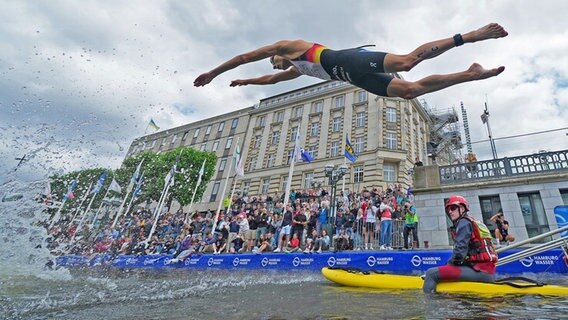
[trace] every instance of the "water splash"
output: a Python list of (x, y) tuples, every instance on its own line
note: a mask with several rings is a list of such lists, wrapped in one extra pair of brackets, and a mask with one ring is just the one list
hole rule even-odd
[(46, 263), (54, 258), (46, 247), (47, 230), (41, 223), (48, 220), (45, 204), (39, 201), (41, 193), (45, 185), (46, 181), (23, 182), (16, 179), (16, 171), (5, 174), (6, 181), (0, 185), (0, 230), (0, 279), (15, 279), (19, 277), (31, 276), (48, 279), (53, 277), (62, 278), (68, 278), (68, 272), (63, 271), (57, 272), (47, 272), (45, 268)]

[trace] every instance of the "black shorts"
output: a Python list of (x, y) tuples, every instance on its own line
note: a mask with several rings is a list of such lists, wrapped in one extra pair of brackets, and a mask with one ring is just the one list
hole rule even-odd
[(387, 97), (387, 88), (394, 77), (384, 72), (384, 59), (387, 53), (370, 51), (360, 48), (354, 49), (338, 50), (338, 51), (327, 49), (321, 53), (320, 62), (325, 71), (335, 80), (345, 81), (374, 94)]

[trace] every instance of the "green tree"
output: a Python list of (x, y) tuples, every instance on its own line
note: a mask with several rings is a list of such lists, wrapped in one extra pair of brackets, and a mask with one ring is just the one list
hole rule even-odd
[[(108, 197), (124, 197), (128, 190), (128, 186), (139, 163), (143, 160), (140, 172), (144, 177), (141, 195), (135, 199), (134, 204), (143, 203), (147, 201), (158, 201), (165, 185), (165, 178), (174, 164), (178, 160), (176, 172), (174, 176), (174, 185), (170, 187), (167, 202), (169, 208), (174, 199), (184, 206), (190, 203), (202, 163), (206, 161), (201, 183), (196, 193), (195, 201), (199, 201), (203, 194), (209, 181), (214, 174), (217, 159), (214, 153), (199, 151), (189, 147), (179, 147), (173, 150), (159, 154), (148, 151), (133, 157), (127, 158), (119, 169), (114, 170), (101, 168), (87, 169), (72, 172), (62, 175), (55, 175), (51, 177), (52, 194), (57, 201), (62, 201), (69, 184), (78, 177), (78, 182), (74, 192), (76, 198), (67, 200), (62, 211), (62, 218), (72, 215), (78, 210), (84, 210), (92, 196), (91, 191), (102, 172), (106, 170), (108, 174), (103, 186), (97, 195), (91, 208), (98, 208), (113, 178), (118, 182), (122, 189), (121, 194), (113, 191), (108, 192)], [(81, 200), (86, 193), (88, 198), (82, 208), (78, 208)], [(52, 215), (58, 210), (54, 208), (49, 210)]]

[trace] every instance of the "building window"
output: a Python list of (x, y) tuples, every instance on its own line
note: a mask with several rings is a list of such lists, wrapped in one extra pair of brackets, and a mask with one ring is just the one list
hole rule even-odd
[(254, 148), (256, 149), (260, 148), (261, 144), (262, 135), (256, 135), (254, 141)]
[(219, 171), (221, 172), (221, 171), (225, 170), (227, 159), (221, 159), (219, 167)]
[(354, 167), (353, 171), (354, 173), (354, 181), (355, 183), (359, 183), (363, 182), (364, 172), (364, 167), (362, 166), (357, 166), (359, 167)]
[(339, 141), (333, 141), (331, 144), (330, 153), (330, 157), (337, 157), (339, 154), (339, 148), (340, 144)]
[(206, 149), (207, 143), (203, 143), (200, 148), (200, 151), (205, 151)]
[(256, 166), (256, 158), (251, 158), (250, 162), (249, 163), (249, 167), (247, 171), (250, 171), (248, 172), (255, 170)]
[(397, 148), (397, 138), (395, 133), (386, 132), (386, 148), (390, 149), (394, 149), (393, 150)]
[(269, 168), (274, 167), (276, 158), (276, 154), (274, 153), (272, 153), (268, 155), (267, 162), (267, 168)]
[(164, 137), (162, 140), (160, 147), (161, 146), (162, 146), (166, 145), (167, 141), (167, 137)]
[(481, 210), (483, 221), (484, 223), (488, 223), (489, 219), (495, 214), (499, 211), (498, 210), (502, 208), (499, 195), (492, 195), (490, 196), (480, 196), (479, 198)]
[(212, 151), (215, 152), (217, 151), (219, 144), (219, 140), (215, 140), (213, 143), (212, 147)]
[[(548, 221), (542, 200), (538, 191), (533, 193), (518, 194), (519, 203), (524, 220), (528, 236), (530, 238), (550, 231)], [(540, 240), (537, 242), (547, 242), (553, 240), (550, 236)]]
[(209, 135), (211, 131), (212, 127), (212, 125), (208, 125), (210, 126), (207, 126), (206, 130), (205, 135)]
[(291, 137), (290, 141), (295, 142), (297, 138), (298, 133), (299, 135), (298, 127), (293, 127), (291, 130)]
[(238, 118), (234, 118), (233, 120), (232, 118), (231, 129), (235, 129), (238, 125), (238, 120), (239, 120)]
[(357, 103), (367, 102), (367, 91), (363, 90), (360, 90), (355, 93), (356, 97), (356, 99), (355, 99)]
[(309, 146), (307, 150), (308, 154), (310, 154), (314, 160), (317, 158), (317, 152), (318, 146), (316, 145), (311, 145), (313, 146)]
[(257, 118), (256, 125), (257, 127), (261, 127), (265, 126), (265, 116), (260, 116)]
[(287, 176), (282, 176), (281, 179), (281, 191), (284, 192), (285, 192), (287, 186), (287, 182), (288, 178)]
[(275, 122), (283, 122), (284, 117), (284, 113), (283, 111), (279, 111), (278, 113), (277, 111), (275, 118)]
[(227, 140), (226, 144), (225, 149), (230, 149), (232, 145), (232, 142), (233, 138), (231, 137), (230, 136)]
[(151, 145), (150, 148), (151, 149), (153, 149), (154, 148), (156, 144), (156, 140), (153, 140)]
[(195, 138), (199, 135), (200, 131), (200, 128), (197, 128), (194, 133), (193, 138)]
[(270, 184), (270, 178), (264, 178), (262, 181), (261, 194), (267, 194), (269, 190)]
[(226, 123), (222, 122), (219, 124), (218, 132), (222, 132), (224, 128), (224, 124)]
[(189, 133), (189, 131), (185, 131), (182, 137), (182, 141), (185, 141)]
[(365, 126), (366, 112), (358, 112), (356, 115), (356, 127), (363, 127)]
[(250, 181), (246, 180), (248, 181), (243, 181), (242, 188), (243, 195), (249, 194), (248, 193), (250, 189)]
[(273, 131), (272, 133), (271, 144), (273, 145), (277, 145), (279, 142), (280, 135), (280, 131)]
[(396, 109), (392, 107), (388, 107), (387, 106), (386, 111), (387, 122), (394, 122), (398, 121), (396, 119), (397, 114), (396, 113)]
[(323, 111), (323, 101), (321, 100), (312, 103), (312, 113), (319, 113)]
[(305, 173), (304, 175), (303, 188), (305, 189), (309, 189), (313, 187), (311, 185), (314, 178), (314, 173), (312, 172), (310, 173)]
[(212, 202), (216, 201), (216, 199), (219, 189), (220, 184), (219, 182), (215, 182), (213, 186), (213, 188), (211, 194), (210, 201), (208, 202)]
[(288, 151), (287, 158), (287, 164), (290, 164), (294, 153), (294, 149), (292, 147), (292, 149)]
[(340, 117), (336, 117), (334, 118), (333, 119), (332, 128), (332, 132), (339, 132), (341, 130), (341, 126), (342, 120)]
[(298, 106), (293, 109), (293, 118), (300, 117), (302, 117), (303, 109), (303, 107), (302, 106)]
[(395, 175), (395, 165), (391, 164), (384, 164), (383, 170), (384, 176), (384, 181), (387, 182), (396, 182)]
[(319, 135), (320, 131), (320, 124), (319, 122), (315, 122), (311, 124), (310, 136), (313, 137), (317, 137)]
[(364, 143), (365, 137), (356, 137), (354, 143), (354, 151), (357, 153), (362, 153), (364, 150)]
[(339, 96), (334, 97), (334, 107), (337, 108), (343, 108), (345, 105), (345, 96), (343, 95)]
[(564, 205), (568, 205), (568, 190), (560, 190), (561, 197)]

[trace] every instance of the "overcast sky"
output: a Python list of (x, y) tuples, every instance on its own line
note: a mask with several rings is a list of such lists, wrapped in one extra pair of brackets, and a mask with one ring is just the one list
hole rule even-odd
[[(502, 137), (551, 129), (568, 127), (568, 18), (568, 1), (331, 1), (281, 1), (259, 0), (235, 1), (2, 1), (0, 8), (0, 181), (17, 165), (16, 157), (27, 154), (32, 156), (17, 175), (22, 179), (97, 166), (118, 168), (132, 140), (142, 135), (151, 117), (163, 130), (256, 104), (262, 98), (316, 83), (317, 79), (306, 77), (271, 86), (228, 87), (231, 80), (262, 75), (273, 72), (267, 61), (260, 61), (223, 74), (206, 87), (196, 88), (191, 84), (197, 76), (235, 55), (283, 39), (302, 39), (321, 43), (336, 49), (372, 44), (380, 51), (407, 53), (424, 42), (467, 32), (491, 22), (501, 23), (510, 34), (506, 38), (465, 45), (421, 64), (403, 76), (408, 80), (416, 80), (433, 73), (449, 73), (464, 70), (475, 61), (489, 68), (505, 65), (506, 71), (493, 79), (463, 84), (421, 97), (431, 106), (442, 109), (456, 107), (463, 101), (468, 111), (473, 142), (487, 139), (487, 132), (479, 118), (486, 100), (489, 104), (493, 134)], [(530, 153), (540, 150), (568, 150), (568, 130), (524, 138), (497, 141), (499, 157)], [(476, 143), (473, 148), (480, 160), (490, 158), (489, 143)]]

